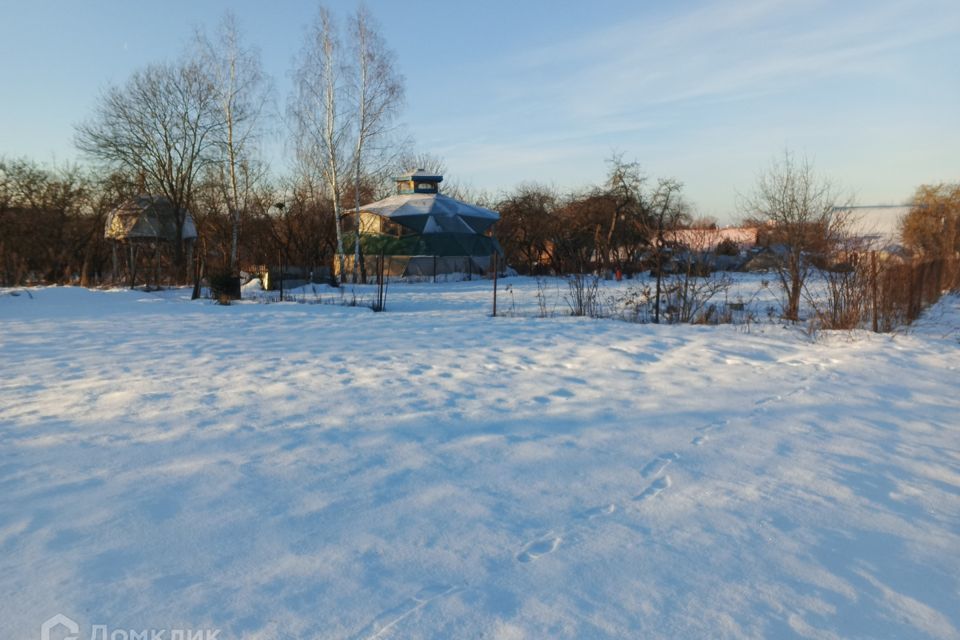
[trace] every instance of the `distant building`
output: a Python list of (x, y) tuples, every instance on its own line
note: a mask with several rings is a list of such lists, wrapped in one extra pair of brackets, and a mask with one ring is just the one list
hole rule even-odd
[(901, 241), (900, 234), (900, 221), (912, 210), (912, 205), (870, 205), (862, 206), (836, 207), (836, 210), (849, 215), (851, 223), (851, 231), (862, 240), (875, 249), (890, 253), (899, 253)]
[[(361, 249), (367, 274), (373, 274), (375, 261), (382, 255), (385, 259), (385, 272), (392, 276), (428, 276), (453, 273), (484, 274), (491, 269), (491, 259), (494, 254), (503, 255), (501, 247), (492, 236), (492, 227), (501, 218), (497, 212), (448, 197), (439, 193), (439, 185), (444, 177), (419, 170), (396, 178), (397, 193), (380, 201), (364, 205), (349, 215), (359, 215)], [(345, 252), (345, 269), (352, 272), (354, 255), (352, 244)]]
[(681, 245), (693, 251), (703, 252), (708, 251), (715, 251), (723, 244), (729, 243), (736, 246), (738, 250), (748, 250), (757, 244), (758, 229), (754, 227), (725, 227), (723, 228), (685, 229), (668, 232), (667, 241)]

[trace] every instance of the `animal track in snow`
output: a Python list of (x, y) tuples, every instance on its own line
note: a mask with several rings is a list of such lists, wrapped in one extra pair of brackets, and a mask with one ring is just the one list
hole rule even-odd
[(691, 440), (691, 444), (695, 446), (700, 446), (704, 443), (710, 439), (707, 435), (701, 435), (695, 437)]
[(785, 393), (764, 397), (754, 402), (755, 408), (753, 412), (755, 414), (765, 410), (766, 405), (776, 402), (780, 402), (795, 395), (807, 393), (809, 390), (810, 377), (803, 380), (799, 386)]
[(669, 475), (665, 475), (653, 481), (650, 485), (634, 498), (635, 501), (643, 502), (653, 498), (672, 485), (672, 482)]
[(399, 605), (381, 613), (354, 638), (358, 639), (373, 640), (382, 637), (401, 621), (435, 601), (446, 596), (462, 590), (463, 586), (437, 585), (431, 585), (422, 589)]
[(551, 553), (557, 549), (562, 540), (559, 536), (548, 536), (532, 542), (527, 545), (517, 556), (517, 560), (524, 563), (533, 561), (544, 555)]
[(656, 475), (663, 471), (670, 463), (680, 458), (676, 452), (669, 452), (658, 456), (645, 465), (641, 471), (641, 475), (646, 478), (652, 475)]

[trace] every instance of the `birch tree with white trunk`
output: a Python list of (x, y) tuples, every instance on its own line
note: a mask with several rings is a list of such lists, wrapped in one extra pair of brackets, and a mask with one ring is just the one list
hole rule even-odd
[(257, 145), (267, 110), (271, 84), (262, 67), (259, 51), (243, 44), (236, 17), (229, 11), (223, 16), (213, 41), (203, 31), (196, 34), (197, 55), (202, 68), (208, 73), (224, 123), (217, 141), (220, 158), (218, 170), (219, 185), (227, 207), (231, 226), (230, 271), (235, 274), (238, 268), (240, 227), (252, 193), (263, 174), (257, 156)]
[(295, 87), (288, 108), (292, 126), (297, 159), (301, 171), (321, 177), (331, 199), (335, 223), (339, 273), (341, 280), (345, 271), (343, 232), (342, 181), (349, 171), (352, 121), (346, 102), (347, 89), (342, 48), (334, 18), (328, 9), (321, 6), (316, 18), (308, 30), (294, 75)]
[(355, 136), (352, 162), (353, 166), (355, 233), (353, 275), (354, 283), (361, 279), (360, 211), (363, 178), (371, 159), (384, 156), (384, 146), (404, 96), (403, 81), (394, 64), (394, 55), (387, 47), (377, 28), (375, 21), (365, 6), (361, 5), (351, 17), (349, 33), (352, 52), (352, 64), (351, 103), (354, 110)]

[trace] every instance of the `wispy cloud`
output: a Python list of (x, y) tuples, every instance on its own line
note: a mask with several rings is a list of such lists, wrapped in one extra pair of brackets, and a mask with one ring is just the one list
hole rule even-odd
[(520, 102), (532, 99), (543, 105), (559, 106), (573, 116), (604, 117), (636, 112), (643, 106), (698, 99), (729, 99), (791, 89), (820, 78), (867, 72), (888, 62), (881, 57), (921, 43), (960, 32), (960, 4), (940, 2), (916, 3), (833, 3), (786, 0), (773, 0), (740, 7), (713, 3), (683, 17), (639, 18), (553, 46), (517, 53), (513, 59), (521, 69), (511, 95)]
[[(888, 83), (902, 85), (908, 77), (926, 73), (932, 44), (946, 48), (955, 57), (960, 39), (960, 5), (953, 0), (895, 1), (762, 0), (748, 3), (709, 1), (681, 11), (674, 7), (664, 10), (637, 3), (634, 14), (554, 44), (507, 51), (459, 80), (470, 90), (484, 87), (432, 125), (425, 139), (455, 167), (466, 169), (483, 183), (504, 186), (523, 179), (558, 180), (575, 185), (602, 177), (602, 159), (618, 148), (646, 163), (660, 162), (678, 176), (708, 176), (715, 194), (730, 174), (725, 157), (748, 163), (789, 143), (842, 145), (864, 140), (854, 132), (868, 120), (876, 127), (892, 118), (875, 105), (860, 105), (851, 94), (858, 89), (877, 97)], [(849, 114), (856, 108), (874, 109), (861, 120), (849, 121)], [(705, 153), (698, 147), (713, 145)], [(686, 167), (677, 158), (690, 160)]]

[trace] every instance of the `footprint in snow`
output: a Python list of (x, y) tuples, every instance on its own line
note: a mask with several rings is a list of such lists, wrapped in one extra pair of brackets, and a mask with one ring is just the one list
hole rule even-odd
[[(531, 562), (544, 555), (554, 552), (559, 546), (563, 538), (559, 535), (549, 534), (525, 545), (520, 553), (515, 556), (517, 560), (524, 563)], [(588, 525), (590, 521), (613, 514), (618, 509), (614, 503), (596, 506), (577, 513), (573, 514), (571, 526), (560, 532), (565, 535), (572, 531), (576, 531)]]
[(517, 561), (526, 563), (534, 561), (544, 555), (551, 553), (557, 549), (561, 541), (561, 537), (546, 537), (530, 543), (516, 556)]
[(656, 479), (650, 485), (634, 498), (635, 501), (641, 502), (646, 501), (655, 497), (663, 491), (671, 486), (672, 482), (669, 475), (664, 476)]
[(645, 465), (641, 471), (642, 477), (648, 477), (652, 475), (656, 475), (663, 471), (670, 463), (680, 458), (676, 452), (669, 452), (658, 456)]
[(774, 395), (757, 400), (753, 403), (758, 407), (762, 407), (767, 404), (774, 402), (783, 400), (783, 395)]
[(697, 431), (704, 433), (708, 433), (712, 431), (719, 430), (723, 428), (730, 423), (729, 421), (724, 419), (719, 419), (710, 423), (697, 428)]
[[(729, 420), (723, 419), (718, 419), (696, 428), (696, 430), (700, 435), (695, 436), (690, 442), (691, 445), (700, 446), (710, 440), (709, 434), (713, 432), (722, 430), (729, 424)], [(760, 410), (755, 410), (755, 413)]]
[(611, 504), (590, 508), (582, 513), (581, 519), (588, 520), (592, 520), (596, 518), (609, 515), (615, 512), (616, 508), (616, 504)]

